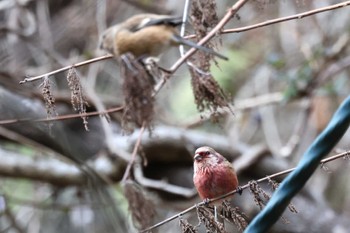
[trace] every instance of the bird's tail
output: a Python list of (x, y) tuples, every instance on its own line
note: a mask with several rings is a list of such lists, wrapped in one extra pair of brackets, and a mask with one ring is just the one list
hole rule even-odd
[(187, 40), (178, 35), (174, 34), (176, 35), (173, 35), (173, 40), (177, 43), (189, 46), (195, 48), (196, 48), (203, 51), (216, 56), (222, 59), (227, 60), (229, 59), (225, 56), (209, 48), (196, 44), (196, 43), (189, 40)]

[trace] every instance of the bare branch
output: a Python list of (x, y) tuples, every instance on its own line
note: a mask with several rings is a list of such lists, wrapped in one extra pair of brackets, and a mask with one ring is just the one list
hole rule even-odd
[(262, 27), (278, 23), (296, 19), (301, 19), (305, 17), (312, 16), (312, 15), (324, 12), (329, 11), (348, 6), (350, 5), (350, 1), (345, 1), (347, 2), (344, 2), (325, 7), (320, 8), (305, 12), (298, 14), (293, 15), (279, 18), (270, 20), (256, 24), (244, 27), (237, 28), (233, 29), (228, 29), (224, 30), (221, 32), (222, 34), (235, 33), (242, 32)]
[(18, 83), (23, 84), (27, 82), (31, 82), (45, 77), (46, 76), (50, 76), (61, 72), (66, 71), (70, 69), (75, 68), (89, 64), (99, 61), (105, 60), (108, 59), (113, 58), (113, 55), (109, 54), (106, 55), (88, 60), (78, 63), (61, 68), (44, 74), (32, 77), (28, 77)]
[[(279, 92), (264, 94), (261, 95), (249, 98), (237, 100), (234, 102), (233, 106), (230, 106), (230, 108), (221, 108), (217, 110), (217, 114), (219, 115), (223, 115), (223, 116), (228, 113), (239, 111), (242, 111), (252, 109), (261, 106), (273, 104), (277, 104), (283, 101), (284, 99), (283, 93)], [(197, 116), (192, 119), (188, 120), (188, 122), (184, 124), (188, 128), (192, 128), (206, 121), (211, 119), (211, 113), (209, 112), (210, 113), (205, 112), (200, 114), (202, 115), (198, 116)]]
[(155, 189), (167, 192), (173, 194), (182, 196), (188, 198), (194, 197), (197, 193), (195, 189), (193, 188), (187, 188), (167, 183), (167, 182), (162, 180), (158, 181), (159, 180), (153, 180), (145, 177), (143, 173), (142, 166), (140, 161), (137, 161), (134, 166), (134, 176), (136, 181), (144, 187)]
[[(81, 171), (77, 166), (52, 158), (35, 158), (27, 157), (8, 151), (2, 150), (0, 147), (0, 175), (17, 178), (23, 178), (46, 182), (51, 184), (63, 186), (72, 185), (82, 185), (86, 184), (86, 174)], [(115, 177), (119, 168), (106, 157), (101, 156), (94, 160), (90, 165), (97, 173), (107, 177)]]
[(7, 203), (6, 202), (6, 207), (5, 211), (4, 211), (7, 217), (10, 221), (12, 225), (13, 228), (17, 230), (17, 232), (21, 233), (25, 233), (26, 232), (22, 226), (20, 226), (20, 225), (16, 219), (16, 217), (12, 212), (9, 207)]
[(145, 122), (144, 122), (140, 130), (138, 139), (137, 140), (134, 146), (133, 152), (132, 153), (131, 158), (125, 171), (122, 181), (123, 183), (128, 179), (130, 175), (130, 171), (136, 159), (137, 154), (139, 149), (140, 149), (140, 145), (142, 140), (141, 139), (144, 132), (146, 125), (145, 127)]
[(48, 118), (34, 119), (16, 119), (4, 120), (0, 120), (0, 125), (13, 124), (17, 123), (30, 122), (44, 122), (57, 121), (70, 119), (83, 117), (92, 116), (105, 115), (109, 113), (117, 112), (123, 110), (124, 108), (122, 105), (121, 107), (117, 107), (109, 109), (105, 111), (100, 112), (98, 111), (91, 112), (80, 114), (70, 114), (54, 117), (47, 119)]
[(236, 160), (234, 161), (233, 165), (237, 173), (238, 174), (242, 172), (244, 170), (249, 167), (253, 164), (263, 156), (267, 154), (269, 151), (266, 145), (260, 144), (253, 146), (245, 153)]

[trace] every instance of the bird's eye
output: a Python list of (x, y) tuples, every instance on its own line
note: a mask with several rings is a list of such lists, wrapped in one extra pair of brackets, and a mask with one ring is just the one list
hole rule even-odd
[(210, 151), (206, 151), (205, 154), (207, 157), (210, 153)]

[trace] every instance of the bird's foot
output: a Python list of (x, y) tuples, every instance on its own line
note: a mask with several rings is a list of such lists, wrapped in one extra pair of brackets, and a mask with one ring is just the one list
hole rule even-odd
[(162, 67), (158, 66), (159, 69), (164, 72), (168, 74), (172, 74), (174, 72), (170, 70)]
[(242, 195), (243, 191), (242, 187), (240, 186), (238, 186), (237, 189), (236, 189), (238, 194), (241, 195)]
[(209, 205), (210, 199), (209, 198), (205, 198), (203, 201), (204, 205), (207, 206)]

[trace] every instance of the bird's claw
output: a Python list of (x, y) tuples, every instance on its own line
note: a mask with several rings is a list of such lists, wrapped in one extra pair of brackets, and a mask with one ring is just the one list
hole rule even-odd
[(203, 201), (204, 205), (208, 206), (208, 205), (210, 201), (210, 199), (209, 198), (205, 198)]
[(240, 186), (238, 186), (237, 189), (236, 189), (238, 194), (241, 195), (242, 195), (243, 191), (242, 187)]

